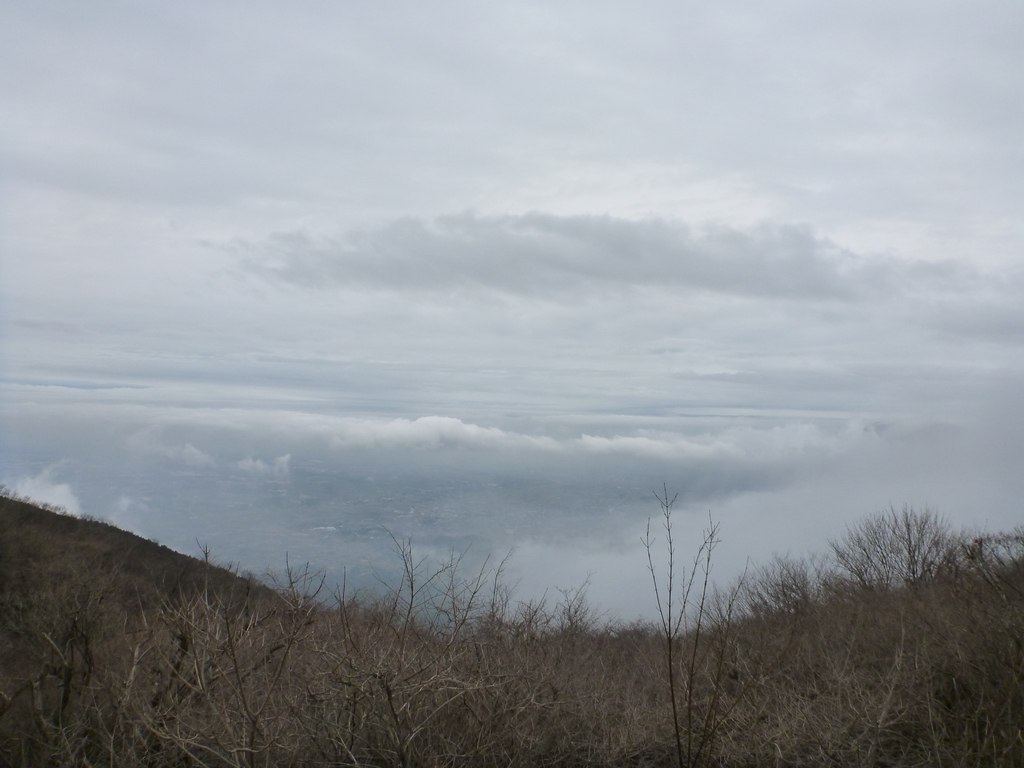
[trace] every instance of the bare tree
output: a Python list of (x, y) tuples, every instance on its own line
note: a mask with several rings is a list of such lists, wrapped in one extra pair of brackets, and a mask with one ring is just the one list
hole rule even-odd
[(958, 542), (946, 520), (928, 508), (919, 511), (905, 504), (900, 511), (892, 507), (868, 517), (848, 529), (843, 537), (829, 542), (836, 563), (848, 576), (863, 587), (888, 589), (896, 586), (917, 587), (934, 579), (954, 564), (958, 555)]

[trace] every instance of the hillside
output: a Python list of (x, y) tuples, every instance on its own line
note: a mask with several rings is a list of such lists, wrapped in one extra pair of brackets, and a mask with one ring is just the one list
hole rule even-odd
[(171, 599), (207, 586), (222, 592), (243, 592), (252, 586), (251, 582), (239, 578), (231, 571), (183, 554), (105, 522), (71, 516), (9, 495), (0, 495), (0, 584), (5, 591), (26, 594), (39, 589), (43, 584), (68, 585), (94, 580), (100, 574), (110, 581), (109, 587), (118, 587), (122, 600), (139, 602), (140, 609), (162, 599)]
[(98, 657), (124, 650), (110, 647), (111, 637), (130, 638), (151, 617), (214, 595), (218, 604), (238, 607), (272, 599), (276, 594), (265, 586), (206, 561), (190, 557), (101, 521), (77, 518), (45, 505), (40, 506), (5, 492), (0, 497), (0, 764), (20, 765), (48, 752), (34, 749), (41, 736), (44, 741), (82, 703), (78, 699), (93, 681), (93, 674), (106, 660)]
[[(887, 510), (868, 517), (833, 542), (830, 554), (808, 561), (776, 558), (725, 590), (713, 591), (705, 578), (718, 536), (713, 525), (671, 575), (655, 571), (663, 621), (652, 624), (610, 625), (597, 620), (582, 590), (561, 592), (556, 600), (519, 601), (502, 583), (500, 568), (464, 574), (457, 559), (429, 566), (396, 541), (403, 577), (372, 595), (316, 596), (321, 581), (307, 572), (292, 573), (273, 589), (99, 522), (72, 518), (13, 498), (0, 500), (0, 765), (176, 766), (929, 766), (1024, 766), (1024, 532), (984, 535), (956, 532), (930, 511)], [(671, 506), (666, 495), (661, 535), (671, 534)]]

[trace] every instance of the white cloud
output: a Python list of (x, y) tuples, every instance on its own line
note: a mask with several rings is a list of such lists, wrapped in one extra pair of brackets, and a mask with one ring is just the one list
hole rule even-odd
[(254, 474), (260, 475), (287, 476), (290, 468), (291, 454), (285, 454), (268, 463), (260, 459), (256, 459), (248, 457), (237, 462), (237, 466), (244, 471)]
[[(840, 429), (827, 430), (797, 418), (784, 424), (771, 423), (763, 427), (731, 425), (696, 433), (652, 429), (637, 425), (624, 433), (614, 431), (601, 435), (584, 432), (556, 437), (476, 424), (452, 417), (434, 416), (406, 419), (331, 416), (290, 411), (254, 411), (238, 409), (164, 408), (135, 412), (135, 418), (151, 419), (166, 428), (204, 431), (210, 441), (241, 433), (272, 439), (279, 445), (300, 444), (311, 439), (336, 451), (369, 450), (385, 455), (398, 450), (437, 453), (466, 450), (484, 454), (513, 452), (523, 455), (574, 457), (588, 454), (619, 455), (674, 463), (753, 462), (771, 465), (829, 458), (877, 436), (860, 419), (846, 419)], [(153, 438), (156, 426), (132, 434), (130, 444), (154, 454), (182, 460), (198, 453), (193, 465), (214, 466), (216, 461), (187, 442), (182, 446), (169, 446)], [(250, 456), (236, 463), (237, 468), (260, 474), (288, 474), (292, 454), (286, 454), (268, 462)]]
[(188, 442), (181, 444), (167, 444), (160, 438), (158, 426), (150, 425), (128, 437), (128, 445), (135, 450), (155, 455), (160, 455), (193, 467), (213, 467), (217, 465), (216, 459)]
[(862, 440), (867, 433), (860, 424), (854, 421), (838, 434), (829, 434), (812, 424), (796, 423), (762, 428), (742, 427), (728, 427), (720, 431), (693, 436), (664, 433), (648, 433), (645, 429), (640, 434), (628, 436), (616, 435), (605, 437), (585, 434), (571, 443), (585, 451), (602, 454), (622, 454), (673, 462), (707, 462), (752, 461), (768, 464), (780, 464), (813, 461), (834, 455)]
[[(124, 421), (130, 432), (127, 443), (132, 450), (182, 461), (195, 467), (217, 468), (217, 460), (186, 441), (170, 445), (158, 436), (164, 431), (179, 435), (202, 434), (206, 443), (219, 447), (218, 453), (229, 452), (233, 440), (257, 441), (268, 450), (285, 448), (290, 451), (270, 461), (248, 456), (233, 465), (252, 474), (288, 476), (297, 447), (323, 454), (358, 455), (386, 463), (408, 455), (436, 456), (445, 461), (459, 461), (506, 462), (508, 468), (536, 460), (551, 466), (574, 466), (590, 457), (618, 457), (640, 462), (653, 462), (670, 467), (700, 467), (713, 474), (756, 470), (767, 475), (783, 475), (836, 460), (879, 439), (878, 431), (858, 417), (836, 415), (824, 420), (826, 427), (812, 422), (807, 415), (778, 415), (759, 426), (709, 421), (700, 429), (683, 420), (672, 430), (667, 420), (621, 417), (595, 431), (585, 422), (577, 428), (571, 420), (558, 428), (556, 435), (491, 426), (449, 416), (427, 416), (416, 418), (356, 417), (282, 410), (183, 408), (122, 408), (115, 406), (90, 414), (108, 424)], [(648, 426), (651, 422), (663, 424), (659, 429)]]
[(173, 458), (179, 458), (185, 463), (191, 466), (213, 466), (217, 463), (215, 459), (197, 448), (190, 443), (184, 445), (179, 447), (169, 449), (167, 455)]
[(557, 448), (558, 444), (550, 438), (532, 436), (510, 432), (494, 427), (486, 427), (464, 422), (457, 418), (436, 416), (428, 416), (415, 419), (374, 420), (360, 419), (335, 419), (330, 422), (331, 444), (339, 448), (384, 448), (440, 449), (447, 448), (487, 449), (497, 450), (511, 448), (550, 450)]
[(36, 502), (45, 503), (65, 508), (70, 514), (80, 515), (82, 511), (80, 502), (68, 483), (56, 482), (54, 476), (57, 471), (57, 466), (50, 466), (37, 475), (19, 477), (5, 483), (10, 489), (21, 496), (29, 498)]

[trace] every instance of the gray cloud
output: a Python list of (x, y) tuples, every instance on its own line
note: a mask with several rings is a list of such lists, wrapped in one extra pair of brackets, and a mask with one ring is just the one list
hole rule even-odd
[(377, 230), (360, 232), (341, 239), (314, 238), (302, 233), (280, 234), (260, 243), (240, 242), (233, 244), (247, 270), (305, 287), (382, 288), (417, 291), (452, 292), (466, 287), (546, 297), (587, 291), (663, 288), (773, 298), (861, 300), (900, 289), (963, 290), (965, 276), (977, 282), (978, 277), (955, 263), (911, 265), (884, 257), (864, 258), (814, 234), (808, 226), (778, 225), (740, 229), (724, 225), (705, 225), (696, 230), (682, 223), (663, 220), (632, 221), (604, 216), (558, 216), (536, 213), (519, 216), (487, 217), (467, 213), (428, 221), (406, 219)]

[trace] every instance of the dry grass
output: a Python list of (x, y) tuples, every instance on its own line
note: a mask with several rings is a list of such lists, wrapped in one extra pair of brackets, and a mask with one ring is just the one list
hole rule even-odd
[(0, 500), (0, 764), (122, 766), (637, 766), (704, 765), (999, 766), (1024, 764), (1024, 532), (989, 537), (956, 533), (934, 514), (888, 510), (851, 529), (817, 562), (777, 560), (753, 571), (729, 591), (703, 590), (702, 569), (717, 534), (712, 526), (701, 555), (675, 582), (654, 571), (661, 589), (677, 584), (661, 624), (610, 625), (596, 620), (581, 589), (548, 601), (518, 602), (502, 583), (500, 563), (466, 575), (457, 558), (433, 565), (418, 560), (406, 542), (395, 542), (403, 577), (374, 595), (323, 594), (321, 579), (305, 571), (290, 571), (272, 589), (104, 525), (44, 511), (9, 496)]

